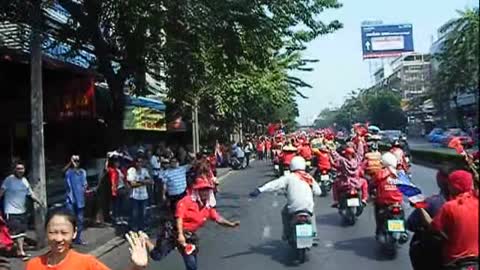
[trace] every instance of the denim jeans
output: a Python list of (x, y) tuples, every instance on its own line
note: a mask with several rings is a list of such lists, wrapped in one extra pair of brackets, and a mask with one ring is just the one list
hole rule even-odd
[[(157, 239), (157, 241), (156, 245), (154, 249), (150, 254), (151, 258), (156, 261), (160, 261), (161, 260), (168, 255), (171, 251), (175, 249), (176, 245), (176, 240), (172, 241)], [(189, 255), (185, 254), (184, 252), (179, 249), (178, 249), (183, 259), (185, 265), (185, 269), (188, 270), (197, 270), (197, 266), (198, 262), (197, 256), (198, 252), (194, 252), (193, 254)]]
[(131, 215), (130, 226), (133, 231), (144, 230), (145, 230), (146, 226), (145, 224), (146, 214), (146, 209), (148, 201), (149, 200), (141, 200), (131, 199)]
[(69, 202), (66, 203), (66, 208), (76, 217), (77, 221), (77, 233), (75, 241), (76, 242), (78, 243), (82, 241), (81, 235), (83, 230), (84, 218), (84, 207), (79, 208), (76, 204)]

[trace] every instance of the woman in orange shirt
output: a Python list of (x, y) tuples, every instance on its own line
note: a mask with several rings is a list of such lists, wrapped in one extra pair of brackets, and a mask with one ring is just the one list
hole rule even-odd
[[(76, 235), (76, 222), (75, 217), (65, 210), (58, 210), (53, 213), (47, 218), (46, 229), (47, 238), (50, 249), (47, 253), (41, 256), (34, 258), (28, 262), (25, 269), (28, 270), (108, 270), (110, 269), (93, 256), (76, 252), (71, 247), (72, 242)], [(130, 232), (126, 237), (130, 246), (132, 265), (126, 269), (133, 270), (137, 270), (144, 269), (148, 263), (148, 254), (146, 248), (145, 240), (136, 233)]]

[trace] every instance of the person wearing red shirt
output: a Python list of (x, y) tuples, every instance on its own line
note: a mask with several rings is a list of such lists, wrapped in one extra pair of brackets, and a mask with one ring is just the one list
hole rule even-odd
[(341, 193), (342, 192), (348, 191), (349, 188), (353, 187), (361, 191), (361, 196), (362, 204), (365, 206), (368, 198), (368, 184), (366, 179), (360, 177), (360, 169), (364, 155), (363, 149), (363, 141), (359, 142), (360, 147), (356, 150), (351, 147), (347, 147), (344, 151), (344, 156), (341, 156), (337, 151), (333, 150), (330, 152), (332, 156), (334, 163), (336, 163), (339, 173), (336, 180), (334, 182), (332, 187), (333, 199), (334, 201), (332, 205), (334, 208), (338, 207), (338, 204)]
[(259, 160), (263, 160), (264, 158), (265, 148), (265, 144), (263, 140), (263, 139), (259, 140), (258, 139), (256, 146), (257, 153)]
[(283, 166), (283, 167), (281, 170), (282, 174), (283, 172), (283, 168), (289, 168), (291, 160), (296, 156), (297, 152), (297, 148), (291, 145), (286, 145), (286, 146), (282, 148), (282, 151), (279, 156), (280, 162)]
[(394, 154), (397, 159), (398, 163), (398, 169), (403, 171), (408, 172), (409, 170), (408, 162), (406, 161), (405, 152), (404, 152), (400, 143), (398, 140), (395, 140), (392, 145), (391, 149), (390, 150), (391, 153)]
[(403, 200), (403, 195), (396, 186), (395, 181), (398, 177), (397, 170), (397, 166), (398, 162), (395, 156), (391, 153), (387, 152), (382, 155), (382, 164), (383, 168), (374, 175), (372, 183), (376, 189), (376, 195), (374, 203), (375, 212), (376, 228), (376, 234), (378, 236), (379, 230), (384, 222), (383, 218), (380, 214), (381, 210), (391, 205), (396, 204), (401, 204)]
[(317, 158), (317, 168), (318, 172), (323, 172), (321, 171), (329, 172), (332, 168), (332, 159), (326, 146), (325, 145), (321, 145), (319, 149), (314, 151), (313, 153)]
[(445, 240), (443, 247), (443, 263), (446, 269), (468, 269), (464, 268), (466, 263), (473, 269), (478, 269), (479, 244), (478, 243), (479, 235), (478, 231), (479, 223), (479, 216), (478, 211), (479, 203), (478, 190), (473, 190), (473, 177), (470, 172), (462, 170), (456, 170), (449, 175), (448, 180), (448, 187), (450, 200), (443, 205), (433, 219), (430, 216), (424, 209), (421, 209), (422, 216), (425, 223), (430, 225), (431, 229), (440, 233), (444, 236)]
[(309, 142), (307, 141), (309, 140), (305, 140), (301, 143), (303, 144), (298, 148), (298, 155), (299, 155), (304, 158), (307, 162), (312, 160), (312, 150)]
[(220, 225), (227, 227), (234, 228), (240, 225), (240, 221), (229, 221), (219, 215), (215, 208), (215, 198), (213, 194), (213, 187), (211, 183), (205, 179), (198, 178), (195, 182), (191, 189), (190, 193), (178, 202), (175, 216), (176, 218), (176, 230), (166, 237), (160, 235), (155, 245), (148, 239), (146, 239), (146, 245), (152, 259), (158, 261), (165, 258), (176, 246), (183, 258), (186, 270), (197, 270), (197, 260), (198, 250), (195, 248), (199, 241), (196, 232), (209, 220), (214, 221)]
[(265, 153), (266, 157), (264, 158), (269, 159), (273, 158), (272, 157), (271, 148), (272, 150), (272, 143), (270, 139), (267, 139), (265, 143)]

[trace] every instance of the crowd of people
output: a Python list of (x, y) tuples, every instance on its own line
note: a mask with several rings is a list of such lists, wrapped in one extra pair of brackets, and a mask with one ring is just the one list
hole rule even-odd
[[(271, 156), (275, 164), (281, 169), (279, 178), (260, 187), (249, 195), (255, 197), (264, 192), (287, 188), (287, 204), (282, 212), (282, 219), (284, 223), (284, 239), (287, 232), (285, 223), (291, 215), (300, 209), (307, 209), (314, 214), (312, 196), (318, 193), (318, 187), (305, 172), (309, 170), (309, 163), (313, 166), (309, 176), (316, 176), (320, 173), (336, 171), (333, 187), (333, 207), (339, 208), (339, 197), (353, 188), (359, 192), (363, 208), (369, 200), (373, 201), (376, 223), (375, 234), (378, 240), (381, 236), (380, 231), (384, 223), (384, 211), (393, 205), (402, 205), (405, 196), (416, 210), (407, 218), (407, 229), (414, 233), (410, 246), (410, 257), (414, 270), (439, 269), (478, 269), (478, 176), (472, 164), (478, 163), (478, 152), (471, 154), (456, 147), (458, 152), (464, 156), (469, 169), (459, 168), (441, 167), (437, 176), (437, 182), (440, 189), (440, 193), (424, 199), (420, 189), (411, 182), (410, 164), (400, 141), (394, 141), (389, 149), (381, 153), (378, 146), (378, 140), (368, 132), (368, 125), (353, 125), (351, 136), (346, 142), (340, 143), (335, 140), (336, 133), (331, 129), (327, 129), (308, 132), (297, 132), (290, 134), (279, 133), (269, 138), (259, 138), (258, 144), (259, 157), (266, 151), (266, 142), (271, 142)], [(406, 231), (400, 237), (401, 241), (406, 242), (409, 236)], [(285, 169), (291, 172), (284, 175)]]
[[(229, 166), (232, 158), (242, 159), (247, 168), (253, 154), (260, 160), (271, 160), (283, 172), (288, 171), (292, 172), (260, 187), (249, 195), (255, 197), (264, 192), (287, 188), (287, 204), (283, 209), (284, 239), (288, 238), (287, 224), (291, 215), (300, 209), (307, 209), (314, 215), (313, 196), (323, 194), (318, 183), (318, 176), (326, 172), (337, 171), (332, 187), (333, 207), (338, 208), (341, 196), (352, 188), (359, 191), (362, 207), (366, 207), (369, 201), (373, 201), (377, 227), (375, 232), (377, 236), (383, 223), (381, 211), (390, 205), (404, 202), (405, 191), (399, 184), (399, 179), (411, 169), (399, 142), (394, 142), (389, 150), (382, 154), (375, 142), (371, 140), (366, 126), (356, 125), (348, 142), (340, 144), (335, 140), (336, 134), (330, 129), (286, 134), (279, 132), (273, 136), (248, 137), (243, 143), (233, 143), (227, 146), (216, 143), (214, 150), (195, 153), (188, 147), (179, 147), (174, 150), (162, 144), (157, 146), (140, 146), (132, 150), (124, 147), (108, 153), (102, 179), (94, 188), (89, 186), (86, 172), (78, 155), (73, 155), (64, 170), (66, 191), (64, 208), (53, 211), (47, 219), (46, 228), (49, 252), (28, 262), (26, 269), (48, 269), (53, 265), (60, 269), (109, 269), (93, 257), (81, 254), (72, 249), (72, 245), (86, 245), (83, 235), (86, 205), (94, 198), (95, 208), (101, 209), (102, 215), (115, 226), (128, 226), (127, 238), (130, 246), (132, 264), (129, 269), (141, 269), (147, 265), (149, 257), (154, 260), (161, 260), (176, 248), (180, 252), (187, 270), (198, 269), (197, 261), (199, 240), (197, 232), (209, 219), (225, 227), (235, 228), (240, 225), (240, 221), (230, 221), (222, 217), (216, 210), (216, 195), (218, 191), (217, 166)], [(440, 193), (421, 201), (410, 202), (416, 209), (407, 220), (407, 228), (415, 234), (411, 241), (410, 256), (415, 270), (432, 269), (432, 261), (438, 263), (438, 270), (478, 258), (478, 189), (474, 189), (474, 177), (470, 171), (442, 168), (436, 177)], [(9, 249), (15, 247), (16, 255), (26, 260), (31, 259), (24, 249), (24, 238), (26, 230), (26, 198), (31, 197), (36, 203), (40, 203), (25, 177), (25, 164), (17, 162), (13, 174), (3, 181), (0, 191), (0, 197), (4, 198), (4, 218), (0, 219), (0, 242)], [(166, 219), (157, 227), (157, 239), (153, 240), (145, 233), (149, 225), (146, 211), (152, 205), (164, 205)], [(6, 232), (11, 238), (2, 239)], [(466, 158), (473, 157), (465, 152)]]

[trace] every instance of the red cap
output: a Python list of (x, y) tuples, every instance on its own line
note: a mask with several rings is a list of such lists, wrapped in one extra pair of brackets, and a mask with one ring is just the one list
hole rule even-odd
[(471, 173), (467, 171), (463, 170), (457, 170), (453, 172), (448, 176), (448, 182), (452, 188), (461, 193), (467, 192), (473, 190), (473, 177)]
[(207, 179), (203, 178), (197, 178), (193, 186), (191, 187), (194, 189), (212, 189), (214, 188), (210, 182)]
[(353, 155), (355, 154), (355, 150), (351, 147), (347, 147), (344, 152), (345, 152), (346, 155)]

